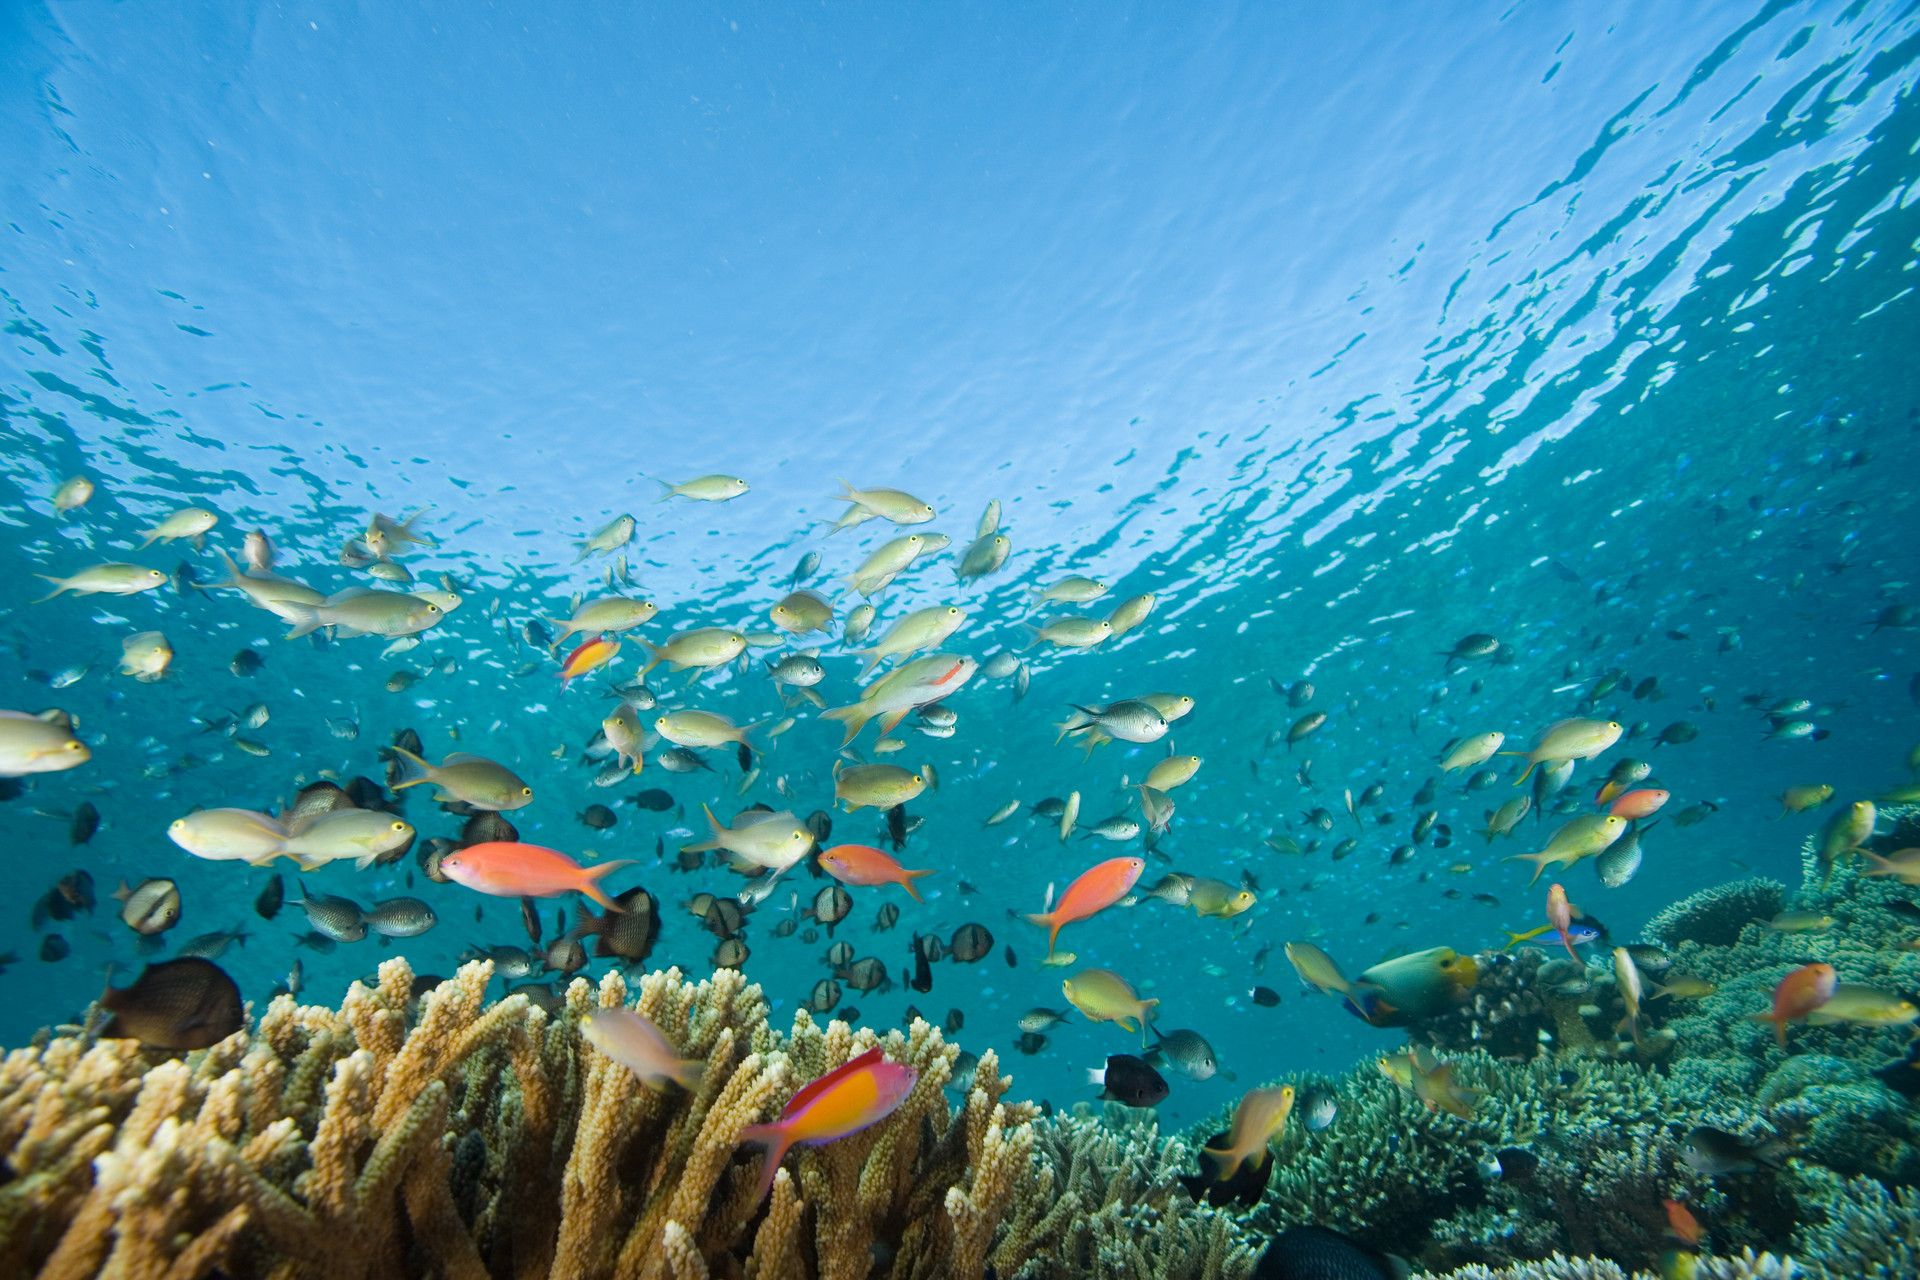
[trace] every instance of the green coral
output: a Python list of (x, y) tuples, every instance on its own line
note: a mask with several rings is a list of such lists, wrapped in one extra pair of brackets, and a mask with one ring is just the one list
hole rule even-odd
[(1650, 919), (1642, 930), (1644, 937), (1668, 948), (1687, 941), (1710, 946), (1725, 946), (1735, 941), (1746, 924), (1755, 919), (1769, 919), (1780, 911), (1788, 890), (1781, 882), (1761, 876), (1706, 888), (1667, 907)]
[(1907, 1187), (1892, 1189), (1869, 1177), (1846, 1178), (1811, 1166), (1800, 1173), (1807, 1187), (1806, 1201), (1822, 1206), (1823, 1220), (1803, 1228), (1796, 1238), (1796, 1255), (1810, 1280), (1909, 1280), (1920, 1273), (1920, 1194)]

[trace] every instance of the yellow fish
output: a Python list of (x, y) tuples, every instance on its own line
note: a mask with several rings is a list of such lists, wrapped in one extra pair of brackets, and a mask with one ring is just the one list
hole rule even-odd
[(1571, 865), (1586, 857), (1597, 855), (1615, 842), (1627, 830), (1628, 820), (1620, 816), (1588, 814), (1576, 817), (1556, 830), (1544, 849), (1534, 854), (1510, 855), (1507, 860), (1522, 860), (1534, 862), (1536, 869), (1530, 886), (1551, 866)]
[(1130, 985), (1119, 975), (1107, 969), (1090, 968), (1063, 980), (1062, 989), (1065, 998), (1090, 1021), (1112, 1021), (1128, 1031), (1139, 1030), (1144, 1048), (1146, 1024), (1152, 1019), (1152, 1008), (1160, 1003), (1157, 998), (1141, 1000)]

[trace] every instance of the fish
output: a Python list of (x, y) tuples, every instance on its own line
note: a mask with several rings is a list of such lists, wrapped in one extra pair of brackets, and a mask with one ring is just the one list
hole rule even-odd
[(744, 479), (722, 475), (707, 475), (679, 484), (674, 484), (655, 477), (656, 482), (662, 485), (665, 491), (655, 502), (665, 502), (675, 497), (681, 497), (696, 501), (715, 502), (727, 501), (749, 492), (750, 487)]
[(1068, 1010), (1055, 1011), (1044, 1007), (1036, 1007), (1021, 1014), (1017, 1024), (1022, 1032), (1042, 1032), (1067, 1021)]
[(957, 928), (948, 943), (948, 953), (956, 963), (974, 963), (983, 959), (992, 952), (994, 941), (993, 935), (982, 925), (975, 923), (966, 923)]
[(990, 827), (1004, 822), (1018, 812), (1021, 804), (1017, 797), (1007, 801), (993, 812), (982, 824), (983, 827)]
[(1631, 828), (1596, 857), (1596, 870), (1603, 884), (1609, 888), (1618, 888), (1632, 880), (1642, 864), (1644, 854), (1640, 844), (1642, 830), (1635, 826)]
[(1171, 1065), (1187, 1078), (1200, 1083), (1210, 1079), (1218, 1072), (1217, 1056), (1208, 1042), (1196, 1032), (1189, 1030), (1177, 1030), (1162, 1034), (1155, 1028), (1156, 1043), (1146, 1057), (1147, 1061), (1156, 1066)]
[(1298, 1096), (1297, 1105), (1304, 1125), (1311, 1132), (1322, 1132), (1332, 1124), (1338, 1113), (1338, 1098), (1334, 1090), (1324, 1086), (1312, 1086)]
[(680, 746), (706, 748), (719, 747), (730, 743), (749, 747), (753, 744), (748, 736), (761, 722), (745, 726), (737, 726), (726, 716), (698, 709), (686, 709), (661, 715), (654, 722), (654, 729), (664, 738)]
[(556, 674), (561, 681), (563, 690), (569, 686), (573, 680), (612, 663), (622, 647), (622, 642), (616, 637), (602, 636), (580, 644), (565, 658)]
[(1629, 1032), (1637, 1049), (1642, 1046), (1640, 1021), (1643, 992), (1640, 974), (1630, 953), (1625, 947), (1616, 947), (1613, 952), (1613, 963), (1617, 989), (1623, 1002), (1625, 1014), (1617, 1029)]
[(142, 683), (153, 683), (163, 678), (173, 659), (174, 652), (163, 634), (158, 631), (146, 631), (127, 637), (122, 641), (123, 657), (119, 670), (122, 675), (130, 675)]
[(1897, 878), (1901, 883), (1910, 886), (1920, 885), (1920, 848), (1907, 848), (1894, 851), (1884, 856), (1862, 849), (1870, 868), (1863, 874), (1869, 877), (1890, 876)]
[(439, 869), (449, 880), (484, 894), (513, 897), (550, 897), (577, 890), (610, 910), (622, 910), (617, 903), (606, 895), (598, 882), (612, 871), (635, 863), (628, 858), (584, 867), (558, 851), (531, 844), (504, 842), (486, 842), (461, 848), (440, 858)]
[(365, 938), (368, 931), (366, 921), (358, 905), (350, 899), (334, 895), (313, 896), (300, 884), (302, 898), (291, 900), (302, 908), (317, 932), (332, 942), (356, 942)]
[(1573, 949), (1574, 943), (1571, 933), (1572, 923), (1572, 907), (1562, 886), (1553, 883), (1549, 889), (1546, 912), (1549, 921), (1575, 964), (1584, 968), (1584, 962)]
[(1301, 716), (1290, 726), (1285, 735), (1285, 739), (1289, 752), (1295, 743), (1302, 740), (1318, 730), (1326, 723), (1328, 716), (1326, 712), (1314, 711)]
[(1105, 620), (1069, 616), (1052, 620), (1040, 626), (1022, 623), (1022, 627), (1030, 633), (1029, 645), (1044, 642), (1059, 648), (1086, 649), (1101, 643), (1111, 636), (1112, 624)]
[(1110, 970), (1091, 967), (1066, 979), (1062, 982), (1062, 992), (1068, 1002), (1092, 1022), (1112, 1021), (1128, 1031), (1140, 1031), (1143, 1048), (1146, 1042), (1146, 1028), (1153, 1015), (1151, 1010), (1161, 1002), (1156, 998), (1140, 999), (1124, 978)]
[(113, 896), (123, 904), (118, 916), (127, 926), (142, 935), (157, 935), (176, 925), (181, 917), (182, 901), (176, 882), (162, 878), (148, 878), (131, 888), (123, 879)]
[(995, 532), (988, 532), (982, 534), (965, 549), (955, 569), (956, 582), (963, 585), (970, 584), (996, 572), (1004, 565), (1012, 550), (1011, 541), (1007, 535)]
[(635, 518), (629, 514), (621, 514), (584, 540), (578, 543), (579, 552), (574, 563), (580, 564), (593, 555), (608, 555), (626, 545), (631, 539), (636, 526)]
[(270, 815), (237, 808), (201, 809), (172, 822), (168, 829), (169, 839), (192, 855), (209, 860), (237, 860), (262, 865), (282, 855), (290, 833), (288, 829)]
[(883, 737), (891, 732), (908, 713), (918, 707), (943, 700), (965, 686), (978, 667), (971, 657), (935, 653), (921, 656), (908, 661), (866, 687), (856, 702), (822, 712), (823, 718), (843, 723), (847, 728), (840, 747), (850, 745), (869, 721), (878, 720)]
[(107, 987), (99, 1003), (112, 1015), (100, 1029), (102, 1039), (132, 1038), (150, 1046), (175, 1051), (191, 1051), (210, 1047), (245, 1027), (245, 1014), (237, 985), (227, 973), (207, 959), (184, 957), (146, 966), (139, 978), (125, 988)]
[(1500, 643), (1496, 637), (1485, 633), (1474, 633), (1463, 637), (1448, 651), (1438, 651), (1446, 660), (1442, 668), (1450, 672), (1455, 661), (1471, 661), (1491, 656), (1499, 649)]
[(1830, 880), (1833, 868), (1838, 859), (1857, 850), (1871, 836), (1878, 817), (1877, 808), (1872, 802), (1858, 801), (1834, 812), (1825, 823), (1819, 836), (1816, 854), (1822, 873), (1822, 885)]
[(845, 491), (832, 500), (849, 502), (850, 508), (836, 528), (859, 521), (847, 519), (856, 513), (862, 513), (862, 518), (881, 517), (897, 525), (916, 525), (930, 522), (937, 514), (932, 506), (904, 491), (888, 488), (857, 490), (843, 479), (838, 481)]
[(1087, 1069), (1086, 1083), (1102, 1087), (1099, 1097), (1129, 1106), (1144, 1108), (1156, 1106), (1168, 1096), (1170, 1091), (1167, 1082), (1154, 1068), (1141, 1058), (1130, 1055), (1109, 1055), (1103, 1067)]
[(1136, 857), (1119, 857), (1102, 862), (1084, 872), (1072, 882), (1051, 910), (1024, 915), (1026, 921), (1049, 929), (1049, 955), (1054, 952), (1060, 930), (1067, 924), (1086, 919), (1117, 902), (1131, 890), (1145, 867), (1144, 859)]
[(1231, 1180), (1244, 1162), (1262, 1169), (1270, 1159), (1269, 1143), (1283, 1131), (1295, 1101), (1295, 1088), (1288, 1086), (1248, 1090), (1237, 1103), (1230, 1127), (1223, 1140), (1210, 1140), (1202, 1149), (1213, 1161), (1212, 1180), (1222, 1182)]
[(1336, 962), (1318, 947), (1306, 942), (1290, 942), (1285, 945), (1285, 953), (1303, 983), (1325, 993), (1341, 996), (1350, 1009), (1366, 1021), (1376, 1015), (1380, 993), (1378, 988), (1348, 980)]
[(1110, 630), (1109, 640), (1117, 640), (1138, 627), (1149, 617), (1158, 599), (1151, 593), (1143, 593), (1125, 599), (1111, 611), (1107, 618)]
[(1498, 752), (1505, 739), (1506, 734), (1499, 732), (1486, 732), (1461, 739), (1441, 758), (1440, 763), (1443, 773), (1463, 769), (1472, 769), (1489, 759)]
[(1791, 1150), (1791, 1144), (1779, 1138), (1753, 1143), (1719, 1129), (1699, 1125), (1689, 1132), (1682, 1146), (1682, 1158), (1695, 1171), (1710, 1177), (1751, 1173), (1762, 1167), (1777, 1170), (1783, 1167), (1783, 1159)]
[(1096, 727), (1111, 739), (1143, 744), (1159, 740), (1168, 731), (1168, 722), (1154, 706), (1142, 700), (1125, 700), (1100, 707), (1089, 707), (1069, 703), (1075, 713), (1060, 729), (1059, 739)]
[(801, 688), (809, 688), (820, 683), (825, 677), (825, 670), (816, 658), (803, 654), (793, 654), (776, 662), (769, 660), (766, 664), (769, 679), (776, 683)]
[(1592, 759), (1614, 745), (1624, 732), (1619, 722), (1572, 718), (1554, 723), (1541, 732), (1530, 752), (1502, 751), (1498, 754), (1524, 756), (1529, 764), (1513, 785), (1522, 784), (1535, 767), (1544, 763), (1558, 764), (1574, 760)]
[(1688, 975), (1675, 975), (1663, 983), (1651, 984), (1648, 988), (1654, 998), (1667, 998), (1683, 1000), (1702, 999), (1717, 992), (1718, 985), (1709, 981)]
[(627, 1068), (648, 1088), (663, 1092), (670, 1083), (687, 1091), (697, 1088), (708, 1066), (704, 1059), (680, 1057), (664, 1033), (651, 1021), (634, 1010), (615, 1007), (594, 1010), (581, 1020), (581, 1035), (601, 1054)]
[(280, 843), (276, 853), (295, 859), (303, 870), (310, 870), (336, 859), (354, 859), (357, 870), (403, 856), (415, 837), (415, 830), (408, 822), (384, 811), (347, 807), (300, 818), (285, 826), (286, 836)]
[(246, 939), (252, 936), (236, 926), (228, 930), (199, 935), (180, 944), (175, 951), (175, 957), (196, 957), (209, 960), (218, 959), (234, 942), (244, 946)]
[(437, 925), (437, 917), (428, 903), (416, 898), (404, 897), (377, 902), (363, 914), (363, 920), (370, 930), (385, 937), (410, 938), (423, 934)]
[(1237, 888), (1219, 880), (1206, 877), (1192, 877), (1187, 889), (1187, 905), (1192, 906), (1198, 916), (1227, 919), (1239, 915), (1250, 909), (1257, 901), (1256, 893), (1246, 888)]
[(866, 806), (889, 811), (918, 797), (926, 788), (925, 776), (889, 763), (848, 766), (836, 760), (833, 773), (835, 798), (846, 805), (850, 813)]
[(74, 735), (74, 721), (65, 711), (53, 710), (32, 714), (0, 709), (0, 778), (17, 778), (35, 774), (64, 771), (87, 763), (91, 758), (91, 750)]
[(394, 757), (390, 763), (389, 786), (396, 791), (419, 784), (431, 784), (437, 788), (437, 801), (458, 800), (478, 809), (510, 812), (532, 803), (533, 790), (507, 767), (479, 755), (462, 752), (447, 755), (440, 766), (430, 765), (416, 753), (399, 746), (389, 748)]
[(1862, 984), (1838, 983), (1826, 1001), (1805, 1016), (1811, 1026), (1847, 1023), (1874, 1026), (1903, 1026), (1912, 1024), (1920, 1015), (1920, 1007), (1894, 993)]
[(203, 508), (187, 507), (171, 513), (152, 528), (141, 531), (143, 550), (155, 541), (170, 542), (182, 538), (192, 540), (196, 548), (202, 544), (203, 535), (217, 524), (219, 516)]
[(1783, 819), (1790, 814), (1802, 813), (1821, 806), (1829, 801), (1835, 794), (1835, 788), (1829, 784), (1790, 786), (1778, 797), (1782, 807), (1779, 818)]
[(1670, 792), (1658, 789), (1641, 789), (1623, 793), (1612, 801), (1608, 809), (1609, 815), (1637, 821), (1647, 818), (1660, 809), (1670, 797)]
[(1824, 933), (1838, 923), (1834, 917), (1817, 911), (1790, 910), (1778, 913), (1768, 921), (1768, 928), (1774, 932), (1787, 933)]
[(1110, 586), (1102, 581), (1078, 575), (1070, 575), (1047, 587), (1030, 589), (1033, 605), (1055, 602), (1066, 603), (1087, 603), (1108, 593)]
[(1750, 1020), (1771, 1022), (1774, 1027), (1777, 1044), (1784, 1051), (1787, 1045), (1787, 1026), (1790, 1022), (1802, 1020), (1830, 1000), (1838, 985), (1838, 973), (1831, 964), (1813, 963), (1796, 968), (1782, 978), (1775, 987), (1771, 1011), (1746, 1015)]
[(86, 504), (96, 492), (95, 482), (83, 475), (75, 475), (63, 481), (54, 491), (52, 502), (56, 519)]
[(92, 566), (66, 578), (37, 573), (33, 575), (54, 584), (56, 590), (32, 602), (37, 603), (48, 601), (68, 592), (78, 595), (99, 594), (130, 595), (158, 588), (168, 582), (168, 574), (129, 563), (112, 562)]
[(1529, 884), (1535, 883), (1550, 866), (1569, 866), (1586, 857), (1597, 855), (1618, 840), (1628, 828), (1628, 819), (1610, 814), (1606, 815), (1583, 815), (1576, 817), (1555, 831), (1544, 849), (1532, 854), (1509, 855), (1506, 860), (1520, 860), (1534, 862), (1536, 870)]
[(643, 638), (639, 642), (650, 656), (638, 674), (643, 677), (656, 666), (665, 663), (675, 672), (692, 669), (711, 670), (725, 665), (740, 655), (747, 647), (746, 635), (730, 629), (709, 627), (689, 630), (671, 635), (665, 645), (655, 645)]
[(917, 902), (923, 901), (914, 883), (917, 879), (934, 873), (931, 869), (917, 870), (906, 869), (895, 859), (881, 850), (869, 846), (845, 844), (823, 850), (817, 857), (818, 865), (832, 877), (845, 884), (863, 887), (885, 884), (898, 884)]

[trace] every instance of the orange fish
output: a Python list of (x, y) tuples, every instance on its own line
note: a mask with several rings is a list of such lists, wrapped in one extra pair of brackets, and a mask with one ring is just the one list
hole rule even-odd
[(1647, 818), (1660, 809), (1668, 801), (1670, 793), (1664, 790), (1652, 789), (1641, 789), (1624, 793), (1614, 800), (1608, 810), (1609, 815), (1635, 820)]
[(764, 1144), (767, 1150), (755, 1203), (766, 1198), (783, 1155), (793, 1144), (820, 1145), (860, 1132), (890, 1116), (913, 1086), (919, 1073), (911, 1066), (885, 1061), (878, 1046), (804, 1087), (791, 1098), (778, 1120), (768, 1124), (750, 1126), (739, 1132), (738, 1141)]
[(1775, 988), (1772, 1012), (1750, 1015), (1753, 1020), (1773, 1022), (1778, 1043), (1784, 1051), (1787, 1044), (1786, 1027), (1788, 1022), (1802, 1019), (1828, 1002), (1837, 987), (1837, 972), (1831, 964), (1815, 963), (1797, 968), (1782, 978)]
[(1670, 1199), (1664, 1199), (1662, 1203), (1666, 1211), (1670, 1231), (1673, 1236), (1689, 1246), (1698, 1246), (1704, 1236), (1704, 1228), (1683, 1203)]
[(1053, 954), (1058, 934), (1064, 925), (1085, 919), (1112, 905), (1131, 890), (1144, 870), (1144, 860), (1137, 857), (1119, 857), (1101, 863), (1085, 872), (1070, 884), (1051, 911), (1024, 915), (1027, 922), (1050, 928), (1049, 959)]
[(1584, 961), (1573, 949), (1571, 936), (1572, 908), (1561, 885), (1551, 884), (1548, 896), (1546, 915), (1575, 963), (1584, 967)]
[(845, 884), (862, 887), (892, 883), (902, 886), (916, 902), (923, 902), (913, 882), (916, 878), (932, 874), (932, 870), (913, 870), (905, 868), (894, 858), (877, 848), (853, 844), (845, 844), (827, 849), (818, 855), (819, 866), (835, 879)]
[(598, 881), (613, 870), (632, 864), (634, 860), (617, 860), (585, 868), (565, 854), (541, 846), (511, 842), (483, 842), (444, 855), (439, 868), (450, 880), (485, 894), (510, 897), (550, 897), (574, 890), (613, 910), (623, 910), (600, 889)]
[(586, 674), (610, 662), (621, 648), (621, 640), (603, 635), (599, 638), (588, 641), (580, 645), (569, 654), (558, 673), (565, 689), (573, 678)]

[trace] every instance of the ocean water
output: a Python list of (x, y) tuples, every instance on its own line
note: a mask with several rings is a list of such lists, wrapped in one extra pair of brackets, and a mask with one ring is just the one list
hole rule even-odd
[[(654, 891), (667, 921), (652, 962), (706, 973), (715, 940), (674, 904), (740, 880), (657, 863), (700, 829), (699, 805), (828, 808), (838, 729), (804, 708), (743, 796), (737, 763), (598, 789), (579, 755), (608, 707), (598, 675), (565, 688), (518, 628), (602, 586), (602, 561), (574, 564), (574, 542), (624, 511), (638, 520), (627, 563), (660, 612), (646, 636), (708, 624), (760, 630), (800, 556), (819, 551), (824, 589), (896, 530), (881, 520), (829, 535), (838, 478), (923, 497), (955, 544), (879, 596), (879, 630), (908, 610), (952, 602), (969, 616), (946, 650), (980, 657), (1024, 644), (1032, 590), (1078, 573), (1112, 584), (1083, 614), (1152, 591), (1149, 623), (1088, 653), (1028, 649), (1029, 693), (980, 677), (950, 701), (959, 728), (883, 758), (938, 769), (901, 861), (934, 870), (923, 906), (893, 888), (861, 889), (842, 936), (895, 971), (894, 990), (847, 997), (871, 1026), (962, 1010), (962, 1046), (999, 1049), (1023, 1097), (1085, 1099), (1084, 1071), (1139, 1040), (1076, 1016), (1031, 1057), (1014, 1050), (1022, 1011), (1064, 1004), (1041, 931), (1012, 917), (1123, 846), (985, 818), (1005, 802), (1081, 793), (1083, 823), (1115, 814), (1167, 744), (1205, 758), (1147, 868), (1258, 883), (1258, 905), (1230, 921), (1147, 902), (1068, 927), (1060, 944), (1160, 998), (1160, 1027), (1198, 1030), (1236, 1079), (1178, 1080), (1161, 1116), (1190, 1122), (1285, 1071), (1336, 1069), (1401, 1042), (1298, 987), (1279, 947), (1311, 939), (1352, 970), (1434, 944), (1479, 951), (1545, 921), (1525, 862), (1561, 817), (1489, 846), (1474, 831), (1518, 776), (1413, 802), (1451, 738), (1497, 729), (1521, 746), (1613, 669), (1632, 677), (1596, 709), (1644, 732), (1575, 773), (1583, 800), (1622, 754), (1649, 760), (1673, 796), (1631, 883), (1606, 889), (1587, 862), (1557, 878), (1620, 938), (1677, 896), (1743, 874), (1796, 875), (1799, 844), (1827, 812), (1776, 820), (1785, 786), (1829, 782), (1848, 801), (1905, 781), (1920, 699), (1911, 626), (1874, 627), (1888, 607), (1917, 604), (1918, 21), (1902, 3), (1502, 4), (910, 11), (851, 6), (631, 13), (619, 7), (14, 6), (3, 13), (0, 445), (0, 680), (9, 709), (70, 711), (93, 761), (26, 780), (3, 806), (0, 1044), (67, 1020), (141, 961), (107, 894), (121, 880), (176, 879), (185, 913), (166, 945), (239, 924), (253, 936), (220, 958), (258, 1008), (298, 958), (308, 999), (331, 1003), (392, 954), (445, 974), (470, 944), (524, 944), (517, 905), (392, 867), (307, 874), (314, 893), (427, 899), (440, 923), (422, 938), (298, 949), (299, 909), (258, 920), (252, 900), (275, 871), (190, 858), (166, 828), (197, 806), (277, 807), (322, 774), (381, 776), (377, 750), (399, 730), (508, 763), (535, 788), (522, 837), (578, 855), (639, 860), (608, 883)], [(269, 532), (285, 573), (327, 591), (376, 584), (337, 559), (372, 514), (419, 511), (439, 546), (400, 557), (425, 583), (453, 574), (465, 603), (415, 649), (384, 658), (381, 638), (298, 641), (234, 592), (179, 590), (34, 602), (47, 575), (121, 558), (211, 584), (247, 529)], [(825, 884), (797, 869), (749, 924), (746, 968), (787, 1016), (820, 976), (826, 944), (773, 936), (779, 909)], [(1163, 742), (1083, 751), (1053, 738), (1070, 707), (1154, 691), (1196, 699)], [(752, 721), (784, 714), (755, 652), (695, 687), (657, 672), (662, 702)], [(997, 939), (980, 965), (939, 964), (927, 995), (899, 983), (910, 937), (975, 921)], [(1003, 571), (963, 588), (951, 570), (991, 500), (1015, 549)], [(76, 868), (99, 886), (94, 915), (33, 928), (31, 904)], [(207, 547), (139, 544), (138, 531), (188, 503), (219, 513)], [(154, 628), (176, 651), (162, 682), (117, 674), (121, 639)], [(656, 502), (659, 484), (721, 471), (752, 486), (728, 503)], [(1764, 705), (1807, 698), (1820, 740), (1768, 740)], [(681, 815), (622, 805), (605, 833), (575, 815), (647, 787), (669, 790)], [(258, 703), (260, 757), (197, 723)], [(1498, 637), (1500, 659), (1447, 665), (1439, 655), (1471, 632)], [(91, 503), (56, 521), (50, 494), (76, 473), (98, 483)], [(858, 689), (837, 634), (823, 652), (831, 703)], [(459, 830), (419, 793), (405, 807), (424, 840)], [(87, 801), (104, 819), (90, 845), (70, 847), (64, 815)], [(1451, 832), (1391, 864), (1424, 808)], [(1378, 781), (1384, 798), (1357, 828), (1341, 799)], [(1272, 741), (1308, 709), (1329, 719), (1292, 750)], [(834, 815), (835, 841), (878, 836), (866, 812)], [(1316, 692), (1299, 710), (1274, 690), (1305, 679)], [(228, 668), (243, 647), (266, 660), (251, 678)], [(1677, 720), (1698, 738), (1652, 745)]]

